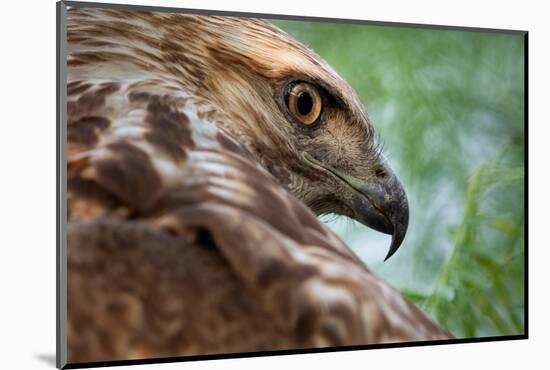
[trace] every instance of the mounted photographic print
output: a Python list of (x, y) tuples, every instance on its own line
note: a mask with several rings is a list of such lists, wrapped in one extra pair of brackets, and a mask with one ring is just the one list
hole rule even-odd
[(315, 18), (77, 2), (59, 2), (58, 7), (58, 248), (57, 367), (81, 367), (378, 348), (423, 345), (527, 338), (526, 233), (526, 70), (527, 32)]

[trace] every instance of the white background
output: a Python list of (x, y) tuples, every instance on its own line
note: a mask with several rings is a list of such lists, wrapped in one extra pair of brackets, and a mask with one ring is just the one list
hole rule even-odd
[[(13, 369), (53, 368), (55, 349), (55, 34), (55, 2), (51, 0), (3, 1), (1, 14), (0, 123), (0, 231), (0, 368)], [(547, 210), (549, 206), (548, 145), (549, 121), (546, 113), (550, 105), (549, 72), (550, 68), (548, 12), (543, 1), (452, 1), (344, 1), (279, 0), (259, 3), (249, 0), (216, 1), (162, 0), (147, 1), (131, 0), (134, 4), (286, 14), (467, 26), (529, 30), (529, 145), (529, 286), (530, 298), (529, 307), (530, 339), (520, 341), (361, 351), (321, 354), (210, 361), (142, 366), (131, 368), (188, 369), (269, 369), (313, 367), (327, 369), (395, 368), (399, 366), (427, 369), (497, 368), (501, 369), (534, 368), (548, 368), (549, 334), (549, 248), (546, 233), (549, 228)]]

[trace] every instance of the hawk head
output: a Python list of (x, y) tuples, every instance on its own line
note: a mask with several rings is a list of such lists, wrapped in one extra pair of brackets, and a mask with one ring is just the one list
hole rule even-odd
[(319, 215), (333, 213), (348, 216), (374, 229), (394, 236), (386, 259), (395, 252), (403, 241), (408, 225), (408, 205), (405, 193), (399, 181), (382, 156), (375, 140), (374, 129), (358, 97), (351, 87), (320, 57), (290, 36), (269, 23), (259, 19), (107, 10), (88, 12), (84, 9), (74, 15), (78, 22), (71, 27), (71, 56), (68, 61), (74, 78), (91, 78), (97, 75), (117, 76), (127, 81), (158, 77), (172, 83), (192, 98), (203, 115), (236, 138), (282, 185)]
[[(405, 191), (382, 155), (375, 140), (374, 129), (356, 93), (329, 65), (313, 52), (279, 29), (264, 21), (242, 18), (194, 17), (176, 23), (197, 31), (191, 48), (173, 48), (170, 52), (174, 57), (177, 49), (189, 59), (201, 60), (199, 68), (208, 73), (197, 85), (195, 90), (214, 106), (222, 124), (229, 122), (224, 128), (233, 133), (260, 162), (290, 191), (318, 214), (334, 213), (350, 217), (374, 229), (394, 236), (386, 260), (397, 250), (404, 238), (407, 229), (409, 213)], [(187, 22), (195, 23), (191, 28)]]

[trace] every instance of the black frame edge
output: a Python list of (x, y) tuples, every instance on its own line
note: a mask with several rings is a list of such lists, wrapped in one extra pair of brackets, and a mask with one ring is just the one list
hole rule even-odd
[(66, 142), (65, 137), (66, 115), (65, 111), (66, 93), (66, 42), (66, 16), (67, 6), (64, 1), (57, 1), (56, 6), (56, 231), (56, 346), (56, 367), (60, 369), (67, 365), (66, 316), (67, 318), (66, 301), (66, 245), (64, 237), (66, 229), (66, 206), (66, 165), (65, 152)]
[(391, 343), (353, 346), (333, 347), (290, 350), (266, 351), (202, 355), (145, 359), (121, 360), (78, 363), (69, 363), (62, 368), (65, 369), (92, 368), (98, 367), (154, 364), (214, 360), (257, 357), (261, 357), (318, 353), (341, 352), (361, 350), (367, 350), (389, 348), (420, 347), (425, 346), (478, 343), (517, 340), (523, 340), (527, 339), (526, 334), (518, 335), (491, 337), (439, 340), (416, 342)]
[(317, 22), (325, 22), (355, 24), (398, 27), (403, 28), (416, 28), (456, 31), (498, 33), (505, 34), (522, 34), (527, 32), (526, 30), (500, 29), (477, 27), (457, 26), (414, 23), (377, 21), (373, 20), (359, 20), (355, 19), (292, 15), (262, 13), (231, 11), (225, 11), (205, 9), (199, 9), (181, 8), (157, 6), (122, 4), (103, 3), (82, 1), (75, 1), (69, 0), (63, 2), (68, 6), (76, 8), (83, 8), (87, 7), (115, 9), (121, 10), (150, 11), (195, 14), (228, 16), (247, 17), (287, 20)]
[(524, 152), (523, 156), (524, 166), (523, 184), (524, 190), (524, 206), (525, 222), (523, 230), (524, 267), (523, 272), (524, 295), (523, 302), (523, 331), (527, 340), (529, 337), (529, 32), (525, 32), (523, 39), (523, 51), (524, 55), (523, 68), (523, 97), (524, 101), (523, 105), (524, 115), (524, 130), (523, 134), (524, 146)]
[(62, 3), (58, 2), (56, 4), (56, 231), (57, 229), (56, 236), (56, 367), (60, 368), (65, 364), (61, 364), (61, 351), (60, 344), (61, 340), (60, 325), (61, 320), (60, 315), (60, 293), (59, 289), (60, 285), (60, 241), (59, 224), (60, 216), (59, 212), (60, 196), (59, 170), (60, 148), (60, 132), (59, 128), (60, 124), (59, 110), (60, 104), (60, 35), (60, 27), (61, 9)]

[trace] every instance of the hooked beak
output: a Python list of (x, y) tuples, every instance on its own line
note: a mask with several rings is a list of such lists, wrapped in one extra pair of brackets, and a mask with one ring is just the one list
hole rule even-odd
[(408, 201), (404, 189), (396, 176), (384, 161), (381, 165), (381, 170), (377, 171), (379, 175), (373, 179), (368, 181), (362, 181), (356, 178), (343, 173), (337, 170), (330, 170), (356, 190), (353, 198), (353, 203), (352, 208), (355, 214), (354, 218), (358, 221), (371, 228), (380, 232), (392, 235), (392, 241), (388, 252), (384, 260), (385, 261), (391, 257), (399, 248), (405, 237), (408, 225), (409, 215)]
[[(385, 160), (381, 159), (380, 168), (377, 172), (378, 175), (366, 181), (362, 180), (336, 169), (321, 166), (348, 185), (354, 190), (350, 205), (354, 214), (353, 218), (365, 225), (377, 231), (392, 235), (392, 241), (388, 252), (384, 260), (385, 261), (391, 257), (399, 248), (403, 241), (407, 231), (409, 216), (409, 210), (407, 196), (399, 180), (386, 163)], [(319, 166), (322, 165), (310, 156), (308, 156), (308, 160)]]

